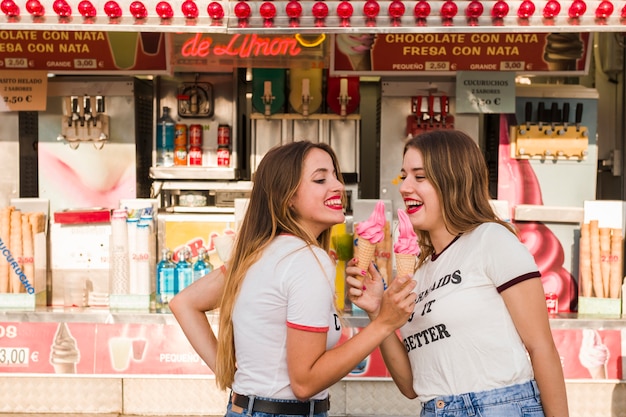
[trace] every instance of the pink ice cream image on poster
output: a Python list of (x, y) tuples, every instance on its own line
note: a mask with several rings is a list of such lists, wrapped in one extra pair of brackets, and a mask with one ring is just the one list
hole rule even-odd
[[(557, 294), (559, 311), (570, 311), (571, 306), (577, 298), (577, 288), (575, 278), (563, 267), (565, 256), (561, 243), (553, 232), (542, 222), (529, 221), (516, 223), (522, 241), (532, 254), (542, 275), (541, 279), (546, 293), (551, 292)], [(542, 193), (540, 184), (529, 160), (511, 158), (509, 128), (513, 123), (510, 115), (501, 115), (500, 120), (498, 168), (498, 199), (507, 200), (512, 208), (520, 204), (543, 205)]]

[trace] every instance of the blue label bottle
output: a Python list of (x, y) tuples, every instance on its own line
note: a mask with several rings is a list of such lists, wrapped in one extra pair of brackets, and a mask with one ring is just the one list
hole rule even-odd
[(174, 296), (176, 293), (176, 279), (175, 275), (176, 265), (171, 258), (171, 253), (166, 247), (162, 251), (161, 259), (157, 265), (156, 293), (157, 303), (157, 308), (160, 310), (167, 310), (169, 302)]
[(176, 293), (181, 291), (188, 286), (193, 282), (193, 271), (191, 262), (189, 260), (190, 256), (190, 252), (188, 248), (183, 248), (179, 253), (179, 259), (176, 265)]
[(212, 271), (213, 267), (208, 258), (207, 253), (205, 248), (200, 248), (198, 254), (197, 260), (193, 265), (193, 280), (194, 282), (205, 275)]

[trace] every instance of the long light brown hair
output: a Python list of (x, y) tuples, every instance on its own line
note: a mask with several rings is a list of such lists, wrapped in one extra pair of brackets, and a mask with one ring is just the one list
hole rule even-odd
[(218, 347), (216, 361), (216, 380), (219, 388), (224, 390), (232, 387), (236, 368), (233, 324), (232, 316), (235, 303), (248, 269), (256, 262), (273, 239), (281, 233), (286, 233), (299, 237), (310, 245), (316, 245), (328, 251), (330, 246), (330, 228), (318, 236), (313, 236), (302, 227), (297, 213), (289, 205), (301, 182), (305, 157), (314, 148), (321, 149), (330, 155), (338, 179), (343, 183), (342, 177), (336, 155), (329, 145), (307, 141), (298, 141), (272, 148), (262, 159), (255, 173), (248, 207), (238, 233), (231, 258), (228, 262), (223, 297), (220, 304)]
[[(443, 221), (448, 232), (454, 235), (469, 232), (485, 222), (495, 222), (503, 225), (513, 233), (517, 235), (516, 228), (498, 217), (490, 203), (488, 171), (484, 157), (475, 141), (465, 133), (457, 130), (435, 130), (423, 133), (410, 139), (405, 143), (403, 155), (411, 148), (418, 150), (422, 154), (425, 176), (435, 188), (442, 207)], [(428, 231), (417, 230), (420, 252), (418, 259), (419, 266), (435, 251)]]

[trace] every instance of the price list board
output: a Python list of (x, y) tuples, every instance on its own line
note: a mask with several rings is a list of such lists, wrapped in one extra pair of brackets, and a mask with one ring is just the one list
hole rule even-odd
[[(46, 111), (47, 84), (47, 73), (44, 71), (33, 71), (12, 69), (10, 70), (0, 71), (0, 112), (5, 111)], [(5, 61), (11, 61), (22, 62), (22, 59), (13, 59), (5, 58)], [(19, 68), (15, 66), (11, 68)]]
[(388, 75), (407, 74), (452, 74), (458, 71), (499, 71), (531, 74), (552, 73), (583, 74), (588, 72), (591, 56), (592, 34), (582, 32), (571, 34), (547, 33), (436, 33), (376, 34), (336, 34), (332, 44), (331, 63), (331, 74), (353, 74)]

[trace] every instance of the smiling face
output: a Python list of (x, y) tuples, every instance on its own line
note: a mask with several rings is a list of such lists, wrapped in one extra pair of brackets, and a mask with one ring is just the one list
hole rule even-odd
[(344, 190), (343, 184), (338, 180), (331, 156), (323, 150), (318, 148), (313, 148), (306, 154), (302, 171), (302, 178), (295, 194), (291, 201), (291, 205), (296, 213), (301, 224), (314, 236), (319, 236), (323, 231), (336, 224), (342, 223), (345, 219), (341, 197)]
[(405, 203), (407, 213), (414, 227), (418, 230), (428, 231), (432, 234), (438, 231), (446, 231), (443, 219), (441, 202), (435, 188), (427, 178), (424, 169), (424, 163), (422, 153), (415, 148), (409, 147), (404, 155), (401, 174), (403, 180), (400, 186), (400, 192)]

